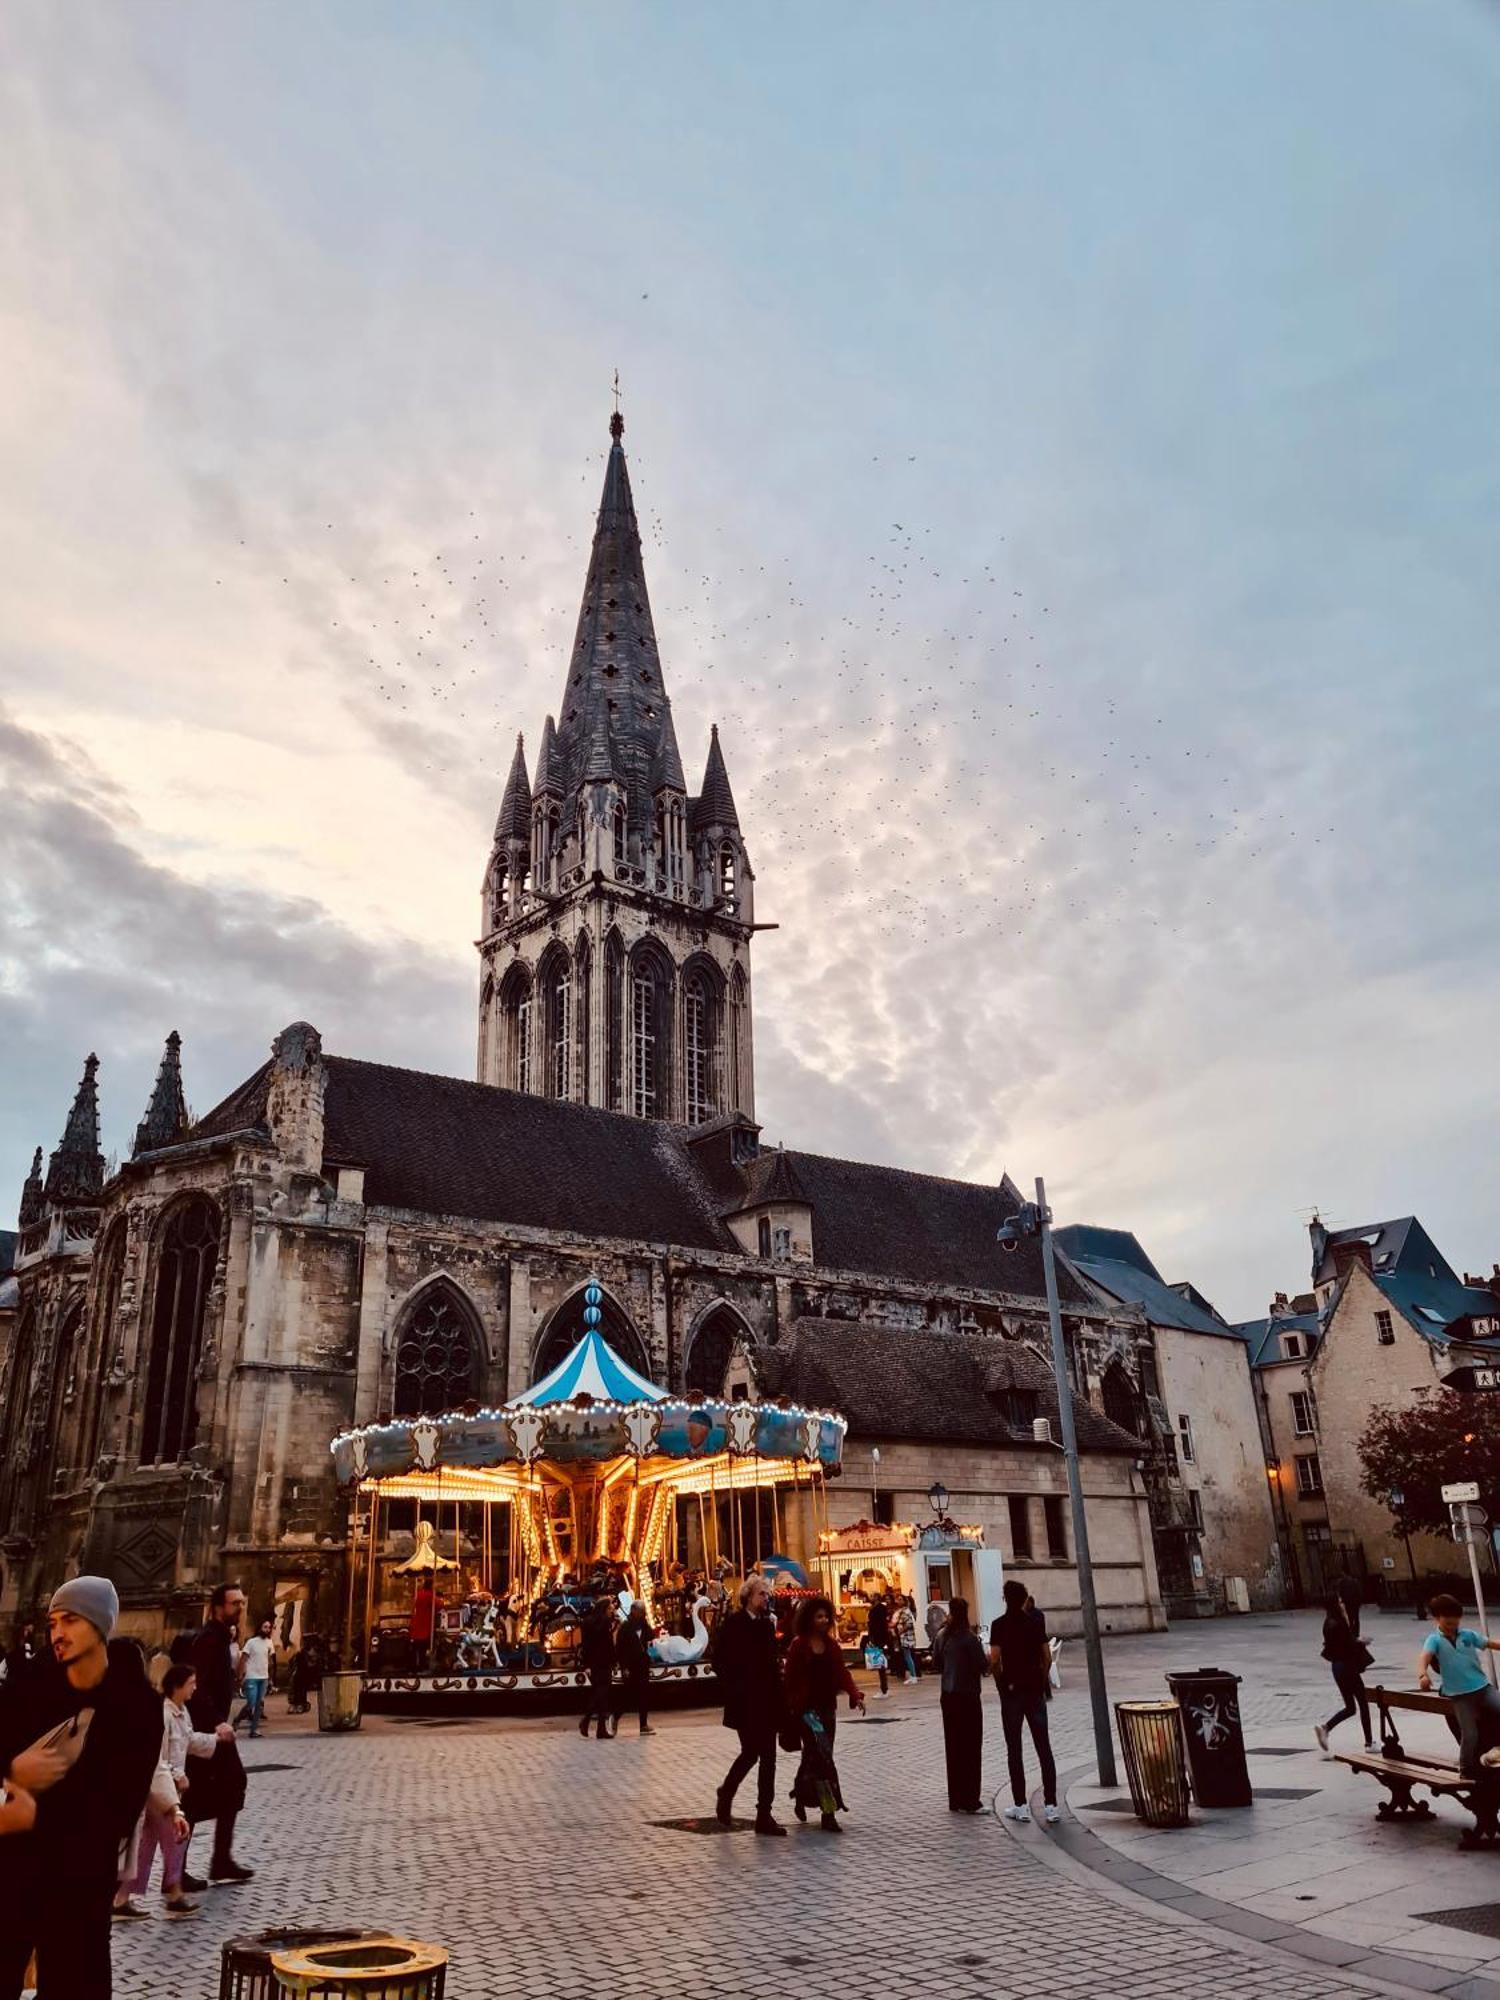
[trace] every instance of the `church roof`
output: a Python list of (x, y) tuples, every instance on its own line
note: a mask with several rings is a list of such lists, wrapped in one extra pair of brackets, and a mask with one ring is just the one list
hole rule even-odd
[[(800, 1317), (773, 1348), (758, 1350), (753, 1358), (759, 1394), (766, 1399), (785, 1397), (808, 1408), (837, 1407), (847, 1418), (851, 1438), (928, 1438), (948, 1444), (1022, 1447), (1056, 1452), (1060, 1436), (1057, 1397), (1050, 1370), (1028, 1346), (984, 1335), (913, 1331), (858, 1321), (837, 1321)], [(1075, 1416), (1080, 1449), (1138, 1455), (1140, 1442), (1076, 1397)], [(1027, 1418), (1017, 1418), (1011, 1390), (1033, 1397), (1036, 1416), (1051, 1420), (1053, 1443), (1037, 1444)]]
[[(724, 1218), (771, 1178), (811, 1207), (816, 1265), (921, 1285), (1044, 1296), (1041, 1257), (1034, 1241), (1006, 1252), (995, 1241), (996, 1228), (1017, 1207), (1017, 1198), (1001, 1189), (797, 1151), (762, 1155), (745, 1169), (709, 1165), (689, 1129), (453, 1078), (326, 1055), (325, 1162), (364, 1167), (365, 1199), (371, 1204), (598, 1236), (743, 1254)], [(269, 1063), (195, 1125), (188, 1137), (200, 1139), (265, 1124)], [(1060, 1294), (1070, 1305), (1088, 1305), (1091, 1300), (1066, 1269), (1058, 1270)]]
[(518, 733), (515, 750), (497, 818), (494, 837), (497, 844), (513, 838), (529, 844), (531, 836), (531, 793), (526, 769), (523, 737)]
[(704, 775), (700, 792), (694, 803), (694, 826), (699, 827), (718, 826), (738, 830), (739, 823), (715, 724), (711, 729), (711, 738)]

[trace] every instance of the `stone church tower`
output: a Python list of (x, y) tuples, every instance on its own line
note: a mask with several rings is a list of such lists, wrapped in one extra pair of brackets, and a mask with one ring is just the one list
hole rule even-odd
[(753, 878), (715, 728), (698, 794), (688, 794), (653, 626), (622, 436), (623, 420), (616, 411), (594, 541), (560, 715), (546, 719), (532, 777), (518, 738), (482, 890), (478, 1081), (664, 1121), (698, 1125), (735, 1113), (754, 1119), (749, 948), (753, 929)]

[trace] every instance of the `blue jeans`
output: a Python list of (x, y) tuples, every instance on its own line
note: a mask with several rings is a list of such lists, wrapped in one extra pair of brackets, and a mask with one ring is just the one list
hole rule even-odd
[(912, 1648), (904, 1644), (899, 1648), (903, 1664), (905, 1676), (913, 1681), (918, 1678), (916, 1662)]
[(264, 1679), (247, 1679), (243, 1684), (245, 1703), (244, 1715), (249, 1722), (251, 1736), (259, 1735), (263, 1717), (264, 1703), (268, 1682)]

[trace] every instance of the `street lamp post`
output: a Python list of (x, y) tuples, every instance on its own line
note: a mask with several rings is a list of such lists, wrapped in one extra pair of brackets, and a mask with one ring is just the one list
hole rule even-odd
[(936, 1478), (929, 1489), (928, 1498), (935, 1518), (939, 1521), (946, 1519), (950, 1502), (950, 1494), (940, 1478)]
[(1042, 1177), (1036, 1178), (1036, 1204), (1026, 1204), (996, 1232), (999, 1243), (1014, 1245), (1024, 1238), (1040, 1239), (1050, 1331), (1052, 1361), (1069, 1492), (1099, 1784), (1113, 1789), (1117, 1781), (1094, 1582), (1082, 1488), (1072, 1396), (1057, 1288), (1051, 1221)]
[(1397, 1520), (1398, 1531), (1401, 1535), (1407, 1556), (1415, 1616), (1419, 1621), (1423, 1619), (1423, 1608), (1410, 1541), (1408, 1526), (1404, 1514), (1405, 1491), (1398, 1487), (1390, 1490), (1388, 1497), (1391, 1508)]

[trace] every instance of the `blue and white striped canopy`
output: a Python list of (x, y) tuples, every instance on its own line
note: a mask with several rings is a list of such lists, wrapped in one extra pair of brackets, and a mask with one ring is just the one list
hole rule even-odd
[(535, 1406), (565, 1403), (585, 1392), (598, 1400), (617, 1403), (654, 1402), (667, 1400), (667, 1392), (627, 1365), (592, 1327), (562, 1361), (536, 1384), (513, 1399), (518, 1404)]

